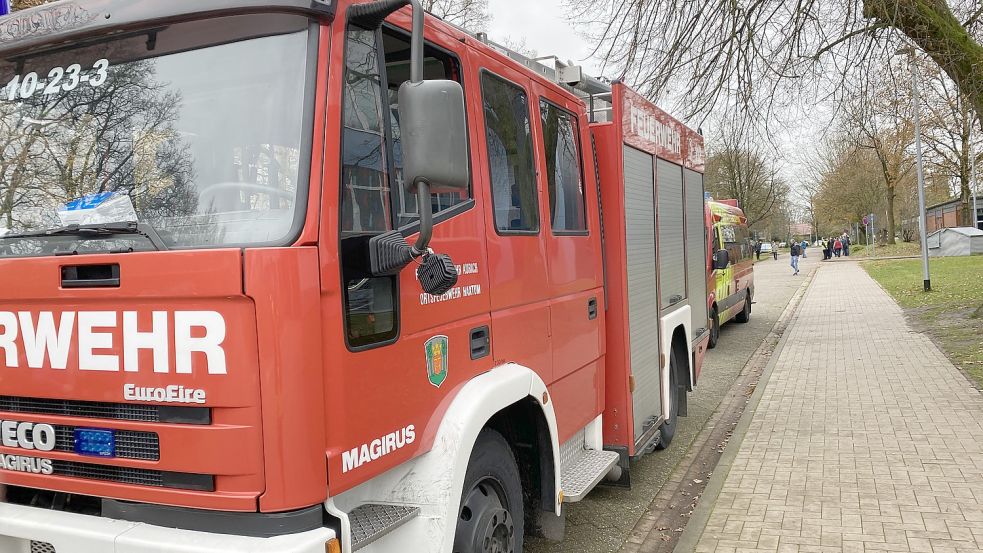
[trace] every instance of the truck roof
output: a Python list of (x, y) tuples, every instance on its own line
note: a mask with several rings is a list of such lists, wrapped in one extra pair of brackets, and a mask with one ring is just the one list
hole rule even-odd
[(66, 42), (107, 35), (113, 31), (122, 31), (207, 17), (269, 12), (294, 13), (316, 17), (333, 17), (336, 9), (336, 0), (174, 0), (141, 2), (129, 0), (63, 0), (19, 11), (0, 18), (0, 53), (7, 55), (46, 45), (59, 45)]

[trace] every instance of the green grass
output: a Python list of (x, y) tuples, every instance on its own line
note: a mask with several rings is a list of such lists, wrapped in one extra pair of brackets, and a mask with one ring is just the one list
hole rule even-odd
[(928, 333), (953, 361), (983, 388), (983, 255), (968, 257), (932, 258), (930, 262), (930, 273), (933, 291), (924, 293), (921, 259), (870, 261), (863, 264), (868, 273), (884, 287), (904, 309), (916, 328)]
[[(918, 242), (903, 242), (899, 241), (895, 244), (891, 245), (877, 245), (872, 251), (874, 258), (887, 257), (920, 256), (920, 247)], [(850, 251), (851, 257), (855, 256), (860, 257), (868, 256), (868, 248), (863, 244), (851, 245)]]

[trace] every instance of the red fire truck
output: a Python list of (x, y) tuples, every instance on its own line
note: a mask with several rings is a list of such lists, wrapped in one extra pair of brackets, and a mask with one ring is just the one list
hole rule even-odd
[(163, 2), (67, 0), (0, 18), (0, 551), (18, 553), (413, 552), (521, 551), (525, 535), (562, 531), (562, 503), (580, 500), (603, 479), (628, 485), (632, 458), (669, 444), (698, 377), (707, 340), (702, 138), (621, 84), (605, 85), (563, 65), (538, 66), (424, 13), (416, 0), (174, 0)]

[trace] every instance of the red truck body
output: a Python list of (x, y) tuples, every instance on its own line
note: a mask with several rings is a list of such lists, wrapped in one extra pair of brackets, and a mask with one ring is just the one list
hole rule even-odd
[[(271, 85), (268, 96), (248, 89), (248, 62), (229, 56), (229, 67), (213, 65), (214, 82), (235, 81), (254, 104), (236, 103), (232, 87), (188, 118), (208, 89), (204, 68), (187, 65), (194, 82), (143, 102), (174, 102), (172, 128), (128, 130), (129, 160), (107, 169), (112, 149), (93, 138), (93, 149), (107, 151), (89, 175), (2, 182), (13, 198), (54, 197), (38, 207), (69, 217), (74, 202), (112, 191), (120, 166), (134, 173), (114, 194), (128, 196), (142, 220), (151, 220), (168, 248), (151, 248), (135, 230), (129, 247), (101, 243), (117, 230), (80, 232), (68, 225), (50, 248), (34, 213), (4, 204), (0, 260), (0, 424), (6, 424), (0, 444), (0, 516), (25, 522), (0, 528), (0, 548), (50, 544), (57, 552), (139, 551), (167, 535), (196, 544), (186, 551), (398, 551), (409, 538), (419, 551), (449, 551), (468, 478), (469, 456), (488, 429), (504, 437), (521, 472), (531, 508), (554, 516), (605, 477), (627, 481), (628, 459), (669, 443), (676, 416), (685, 414), (686, 392), (695, 388), (708, 337), (704, 264), (702, 138), (620, 83), (612, 87), (613, 120), (592, 123), (583, 94), (530, 70), (493, 46), (428, 15), (422, 37), (414, 35), (410, 8), (391, 13), (376, 30), (354, 15), (357, 1), (181, 2), (164, 5), (93, 0), (50, 4), (0, 19), (0, 53), (28, 64), (0, 63), (0, 117), (14, 134), (0, 162), (15, 165), (34, 144), (13, 115), (40, 103), (57, 74), (82, 65), (83, 82), (120, 85), (133, 68), (155, 63), (160, 91), (184, 78), (164, 62), (227, 49), (296, 41), (301, 89)], [(399, 123), (393, 97), (409, 57), (400, 52), (416, 38), (424, 38), (427, 77), (457, 81), (464, 90), (470, 183), (468, 190), (435, 190), (432, 248), (452, 258), (458, 282), (438, 296), (424, 293), (413, 266), (393, 276), (369, 275), (361, 264), (368, 237), (399, 228), (410, 244), (421, 228), (401, 179)], [(626, 147), (649, 158), (652, 174), (643, 243), (626, 210)], [(186, 185), (196, 199), (179, 218), (148, 211), (145, 196)], [(185, 148), (195, 171), (160, 176), (164, 146), (176, 141)], [(401, 514), (391, 536), (359, 533), (371, 509)], [(568, 471), (591, 454), (606, 464), (585, 487), (567, 483)], [(660, 210), (661, 187), (676, 190), (681, 226)], [(41, 124), (38, 133), (60, 153), (90, 139), (68, 140)], [(650, 304), (636, 305), (633, 278), (640, 275), (656, 283)], [(215, 233), (211, 242), (181, 242), (188, 221)], [(278, 112), (296, 118), (298, 133), (272, 133)], [(39, 532), (44, 510), (32, 505), (51, 505), (59, 523)], [(356, 55), (378, 56), (379, 78), (363, 75), (367, 67)], [(630, 268), (636, 247), (644, 248), (648, 266)], [(58, 438), (52, 449), (32, 448), (43, 443), (49, 426)], [(303, 92), (296, 105), (265, 101)], [(75, 89), (55, 87), (52, 97), (77, 98)], [(63, 53), (43, 54), (56, 39), (69, 46)], [(499, 122), (507, 113), (529, 124), (511, 127)], [(132, 115), (125, 125), (146, 125), (146, 115)], [(234, 166), (238, 179), (212, 176)], [(63, 125), (82, 137), (83, 122)], [(382, 154), (362, 148), (376, 139)]]

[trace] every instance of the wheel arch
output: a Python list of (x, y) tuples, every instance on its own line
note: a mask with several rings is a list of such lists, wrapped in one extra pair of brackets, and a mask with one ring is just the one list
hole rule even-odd
[(522, 460), (534, 454), (530, 451), (522, 451), (507, 433), (529, 436), (521, 427), (531, 416), (538, 447), (549, 448), (549, 453), (539, 458), (550, 460), (540, 466), (541, 473), (553, 476), (548, 483), (540, 478), (540, 508), (560, 515), (560, 466), (557, 423), (552, 400), (542, 379), (532, 369), (509, 362), (475, 377), (461, 387), (453, 399), (440, 422), (430, 451), (328, 501), (327, 510), (342, 519), (342, 535), (346, 544), (350, 543), (350, 530), (346, 514), (359, 505), (367, 503), (389, 503), (419, 506), (422, 514), (391, 534), (362, 550), (366, 553), (402, 553), (407, 543), (419, 543), (421, 550), (448, 551), (452, 548), (463, 486), (470, 458), (479, 433), (486, 428), (496, 429), (505, 436), (522, 471)]
[(683, 370), (684, 382), (688, 390), (692, 389), (695, 382), (694, 366), (692, 358), (692, 343), (691, 310), (688, 305), (662, 317), (662, 353), (660, 361), (661, 365), (662, 399), (662, 415), (667, 421), (670, 415), (670, 406), (671, 396), (669, 374), (669, 369), (671, 365), (670, 356), (674, 350), (680, 353), (680, 361), (685, 364), (679, 369)]

